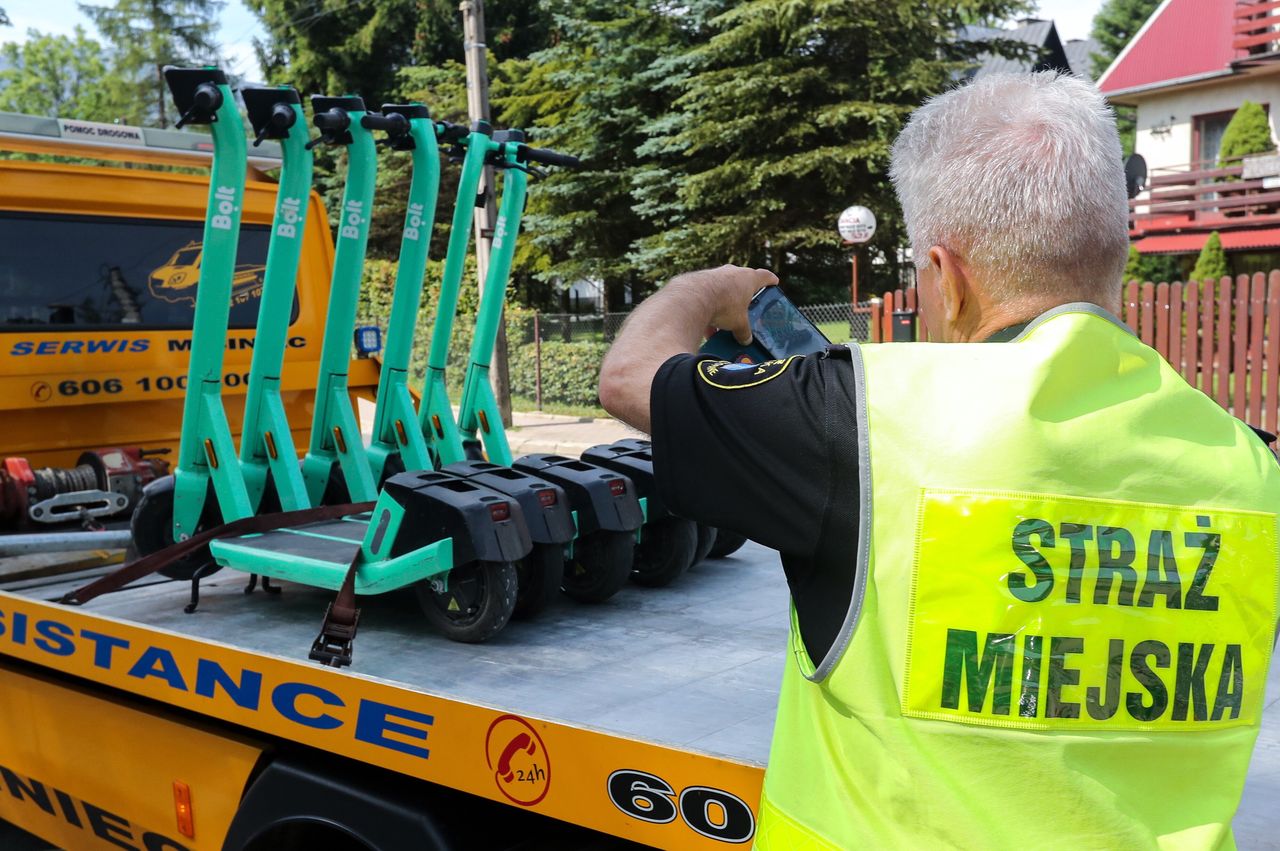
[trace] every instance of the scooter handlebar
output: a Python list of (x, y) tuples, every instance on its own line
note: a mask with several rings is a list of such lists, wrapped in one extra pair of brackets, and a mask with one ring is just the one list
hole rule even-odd
[(380, 114), (376, 113), (366, 113), (361, 119), (361, 125), (364, 129), (383, 131), (393, 136), (399, 136), (405, 134), (409, 131), (409, 121), (404, 115), (397, 113)]
[(346, 110), (335, 108), (316, 113), (313, 118), (314, 125), (322, 131), (333, 132), (345, 130), (350, 126), (350, 115)]
[(548, 165), (572, 168), (577, 168), (581, 167), (581, 161), (576, 157), (551, 150), (535, 148), (526, 146), (524, 150), (524, 159), (531, 162), (536, 162)]

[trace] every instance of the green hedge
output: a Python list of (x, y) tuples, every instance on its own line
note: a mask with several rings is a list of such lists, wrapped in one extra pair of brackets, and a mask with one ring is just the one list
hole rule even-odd
[[(543, 401), (574, 406), (598, 407), (598, 380), (600, 368), (608, 344), (600, 342), (568, 342), (543, 342), (541, 349), (543, 392)], [(505, 315), (509, 346), (510, 383), (513, 395), (534, 399), (536, 395), (536, 347), (533, 341), (531, 311), (509, 306)], [(476, 301), (473, 270), (469, 269), (460, 296), (459, 311), (452, 329), (446, 376), (451, 394), (460, 394), (474, 330)], [(358, 313), (360, 324), (376, 324), (386, 332), (391, 306), (396, 270), (394, 261), (368, 260), (360, 293)], [(410, 366), (410, 382), (416, 392), (424, 377), (434, 318), (435, 299), (438, 291), (439, 263), (429, 263)]]
[[(541, 347), (543, 400), (567, 405), (599, 407), (598, 382), (601, 364), (610, 345), (598, 342), (544, 342)], [(533, 343), (511, 348), (509, 362), (512, 394), (534, 398), (536, 393), (536, 349)]]

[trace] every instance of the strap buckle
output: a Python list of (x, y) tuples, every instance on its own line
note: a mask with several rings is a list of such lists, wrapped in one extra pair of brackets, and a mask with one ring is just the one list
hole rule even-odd
[(359, 616), (359, 609), (355, 609), (350, 623), (343, 623), (333, 619), (333, 603), (331, 602), (326, 609), (320, 633), (313, 644), (309, 654), (309, 659), (331, 667), (338, 668), (351, 665), (354, 639), (358, 630)]

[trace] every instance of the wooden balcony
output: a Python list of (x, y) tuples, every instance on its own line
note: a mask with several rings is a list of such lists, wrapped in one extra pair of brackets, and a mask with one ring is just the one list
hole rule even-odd
[(1146, 192), (1130, 202), (1130, 235), (1135, 238), (1156, 233), (1166, 233), (1220, 231), (1280, 225), (1280, 157), (1269, 155), (1220, 167), (1213, 161), (1151, 170)]
[(1232, 44), (1236, 62), (1247, 61), (1280, 53), (1280, 11), (1280, 0), (1236, 0), (1233, 24), (1233, 39)]

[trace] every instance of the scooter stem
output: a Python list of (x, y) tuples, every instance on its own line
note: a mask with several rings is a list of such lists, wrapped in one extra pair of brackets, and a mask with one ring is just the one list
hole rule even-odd
[(366, 113), (362, 99), (352, 96), (336, 98), (313, 96), (313, 111), (319, 116), (344, 111), (349, 119), (347, 126), (333, 133), (331, 141), (347, 146), (349, 163), (338, 225), (337, 243), (319, 369), (309, 449), (302, 463), (303, 478), (311, 505), (318, 505), (338, 463), (352, 503), (376, 499), (376, 488), (364, 449), (363, 439), (348, 392), (348, 374), (359, 291), (364, 265), (376, 173), (376, 156), (373, 135), (360, 121)]
[[(312, 175), (312, 153), (307, 147), (308, 131), (299, 96), (293, 88), (283, 86), (276, 88), (250, 88), (242, 93), (258, 137), (281, 140), (283, 158), (252, 357), (240, 449), (240, 460), (253, 509), (259, 510), (269, 476), (272, 481), (282, 510), (298, 510), (311, 506), (297, 461), (297, 454), (281, 393), (281, 378), (305, 227)], [(292, 123), (282, 127), (289, 114), (293, 115)]]
[(180, 444), (175, 471), (173, 540), (185, 540), (197, 531), (211, 481), (222, 519), (229, 522), (253, 514), (221, 400), (222, 371), (246, 175), (246, 144), (244, 128), (233, 94), (222, 71), (215, 68), (183, 69), (169, 67), (163, 72), (185, 124), (211, 124), (213, 147), (209, 196), (205, 222)]
[(466, 140), (466, 153), (463, 162), (436, 311), (420, 408), (420, 427), (430, 446), (438, 466), (464, 460), (465, 454), (449, 400), (445, 377), (450, 341), (469, 242), (473, 212), (486, 158), (496, 147), (491, 138), (492, 130), (486, 122), (476, 122)]
[[(509, 167), (503, 171), (502, 199), (495, 226), (484, 290), (481, 297), (458, 416), (459, 429), (464, 436), (473, 437), (479, 431), (489, 462), (509, 467), (513, 459), (489, 376), (497, 333), (501, 319), (526, 196), (527, 176), (523, 170)], [(517, 165), (518, 144), (506, 144), (503, 156), (507, 165)]]
[(412, 157), (412, 175), (398, 266), (378, 387), (373, 433), (368, 455), (375, 482), (383, 479), (388, 459), (398, 454), (405, 470), (431, 469), (431, 460), (427, 443), (417, 423), (418, 414), (407, 386), (408, 372), (432, 229), (436, 211), (440, 178), (440, 162), (436, 128), (424, 106), (412, 105), (402, 107), (383, 105), (384, 114), (395, 111), (408, 115)]

